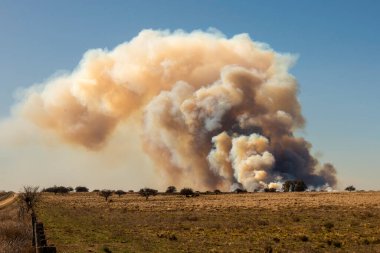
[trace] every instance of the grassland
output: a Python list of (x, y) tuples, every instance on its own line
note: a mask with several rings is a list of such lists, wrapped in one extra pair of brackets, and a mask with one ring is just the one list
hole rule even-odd
[(48, 241), (56, 245), (59, 252), (228, 252), (380, 252), (380, 192), (364, 192), (362, 193), (260, 193), (238, 194), (204, 195), (194, 198), (188, 198), (176, 195), (161, 195), (150, 197), (148, 201), (136, 194), (128, 194), (121, 197), (113, 196), (109, 203), (94, 193), (77, 193), (65, 195), (44, 194), (38, 209), (39, 218), (44, 222)]
[(23, 217), (19, 217), (19, 207), (17, 202), (13, 202), (12, 204), (6, 206), (0, 209), (0, 253), (16, 253), (33, 252), (31, 248), (32, 234), (31, 222), (28, 216)]

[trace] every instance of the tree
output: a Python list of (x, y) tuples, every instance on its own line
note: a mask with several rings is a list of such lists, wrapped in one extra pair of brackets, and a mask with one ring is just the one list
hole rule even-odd
[(282, 187), (284, 191), (284, 192), (288, 192), (293, 191), (293, 181), (289, 180), (287, 180), (283, 185)]
[(185, 196), (187, 197), (194, 196), (194, 192), (192, 188), (183, 188), (182, 190), (181, 188), (180, 194)]
[(221, 194), (221, 191), (219, 189), (215, 189), (214, 192), (216, 194)]
[(166, 193), (171, 194), (175, 193), (176, 191), (177, 193), (177, 190), (175, 186), (169, 186), (166, 191)]
[(347, 187), (346, 186), (345, 190), (351, 192), (351, 191), (355, 191), (357, 189), (352, 185), (351, 185)]
[(34, 214), (36, 205), (40, 198), (40, 192), (38, 191), (39, 187), (37, 185), (36, 187), (30, 186), (24, 186), (23, 189), (23, 191), (19, 193), (19, 199), (21, 207), (23, 210), (25, 208), (27, 213), (29, 213), (30, 210), (33, 216)]
[(294, 192), (292, 191), (300, 192), (305, 191), (307, 188), (306, 184), (301, 180), (288, 180), (283, 184), (283, 188), (284, 192)]
[(148, 188), (144, 188), (140, 189), (139, 193), (140, 195), (145, 197), (146, 199), (147, 201), (149, 197), (149, 196), (153, 196), (157, 195), (158, 191), (154, 189)]
[(81, 186), (77, 186), (75, 189), (76, 192), (89, 192), (89, 189), (87, 187)]
[(115, 194), (119, 196), (120, 199), (121, 195), (125, 195), (126, 193), (126, 192), (122, 190), (118, 190), (114, 192), (116, 193)]
[(111, 195), (112, 197), (113, 192), (111, 190), (105, 189), (101, 191), (100, 190), (99, 195), (105, 198), (105, 200), (106, 202)]
[(298, 192), (302, 192), (306, 190), (307, 189), (307, 185), (303, 182), (305, 181), (300, 180), (296, 180), (298, 181), (295, 181), (295, 184), (294, 191)]

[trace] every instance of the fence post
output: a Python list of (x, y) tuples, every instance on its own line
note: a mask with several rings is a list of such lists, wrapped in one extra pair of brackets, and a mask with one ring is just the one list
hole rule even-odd
[(32, 221), (32, 235), (33, 233), (32, 238), (32, 246), (36, 246), (36, 242), (35, 231), (36, 215), (35, 216), (34, 211), (31, 215)]

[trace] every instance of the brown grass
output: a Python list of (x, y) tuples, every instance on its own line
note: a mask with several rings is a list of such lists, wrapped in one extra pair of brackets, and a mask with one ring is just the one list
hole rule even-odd
[(6, 208), (0, 210), (0, 253), (17, 253), (30, 252), (30, 248), (32, 240), (32, 236), (31, 221), (27, 217), (23, 218), (19, 218), (18, 207), (18, 203), (14, 203)]
[(380, 192), (367, 193), (261, 193), (205, 195), (195, 198), (188, 198), (176, 195), (158, 195), (147, 200), (136, 194), (128, 194), (121, 197), (113, 196), (111, 202), (105, 202), (103, 198), (92, 193), (62, 195), (44, 194), (38, 210), (39, 218), (44, 221), (48, 242), (56, 245), (59, 252), (235, 252), (380, 252)]

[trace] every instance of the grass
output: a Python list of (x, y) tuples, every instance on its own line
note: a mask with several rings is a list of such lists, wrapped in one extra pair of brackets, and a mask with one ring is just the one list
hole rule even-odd
[(56, 245), (59, 252), (230, 252), (372, 252), (380, 252), (380, 193), (376, 192), (366, 193), (262, 193), (203, 195), (196, 198), (188, 198), (176, 195), (158, 195), (147, 200), (136, 194), (128, 194), (120, 197), (112, 196), (112, 202), (105, 202), (103, 198), (93, 193), (78, 193), (63, 195), (44, 194), (38, 209), (39, 220), (43, 220), (48, 241)]
[(14, 253), (33, 252), (30, 247), (32, 240), (32, 236), (31, 221), (27, 217), (23, 218), (19, 218), (18, 209), (17, 203), (13, 203), (5, 208), (0, 210), (0, 253), (6, 253), (10, 252)]

